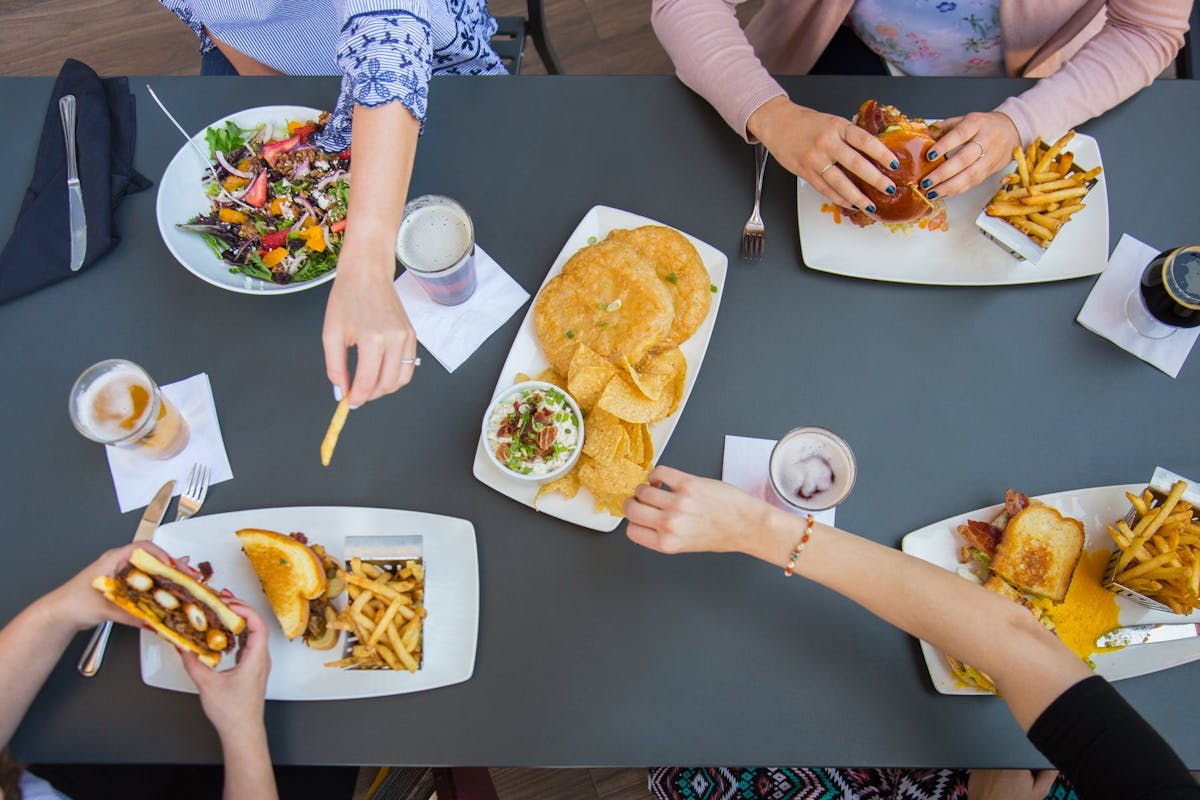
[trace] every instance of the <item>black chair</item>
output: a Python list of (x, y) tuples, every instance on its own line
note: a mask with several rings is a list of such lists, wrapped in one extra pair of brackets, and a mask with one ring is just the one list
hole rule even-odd
[(509, 16), (497, 17), (498, 29), (491, 42), (493, 48), (501, 58), (511, 74), (519, 74), (527, 38), (532, 38), (535, 47), (548, 74), (562, 74), (562, 67), (550, 43), (547, 30), (543, 0), (527, 0), (527, 17)]
[(1185, 79), (1200, 79), (1200, 34), (1200, 0), (1193, 4), (1190, 19), (1190, 29), (1185, 35), (1185, 43), (1177, 55), (1176, 64), (1176, 73), (1178, 78)]

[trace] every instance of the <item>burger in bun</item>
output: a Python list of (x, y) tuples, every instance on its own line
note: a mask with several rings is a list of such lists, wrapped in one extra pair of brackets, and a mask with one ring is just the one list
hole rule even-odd
[[(876, 208), (874, 216), (854, 209), (846, 212), (854, 224), (865, 227), (878, 220), (892, 227), (904, 228), (926, 217), (939, 217), (944, 224), (945, 211), (941, 202), (929, 200), (920, 185), (925, 176), (936, 168), (938, 161), (929, 161), (928, 154), (936, 139), (936, 131), (922, 119), (910, 119), (893, 106), (880, 104), (872, 98), (861, 105), (853, 121), (857, 125), (876, 137), (894, 154), (900, 168), (895, 170), (884, 168), (882, 172), (894, 181), (896, 192), (890, 195), (877, 189), (854, 174), (848, 174), (851, 180), (870, 200)], [(930, 223), (931, 228), (941, 227)]]

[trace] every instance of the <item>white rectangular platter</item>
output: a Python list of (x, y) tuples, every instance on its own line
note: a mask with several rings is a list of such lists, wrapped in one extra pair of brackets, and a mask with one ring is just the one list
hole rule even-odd
[[(655, 462), (666, 446), (691, 393), (713, 331), (726, 277), (728, 260), (721, 251), (681, 231), (695, 247), (717, 291), (713, 296), (709, 313), (695, 334), (679, 347), (689, 365), (684, 396), (676, 413), (650, 427), (655, 451)], [(551, 266), (542, 285), (560, 273), (564, 264), (575, 252), (589, 244), (589, 239), (600, 240), (613, 230), (663, 224), (645, 217), (605, 206), (595, 206), (587, 212), (570, 236)], [(498, 378), (493, 396), (514, 383), (518, 372), (535, 376), (549, 365), (535, 335), (532, 302)], [(604, 532), (613, 531), (622, 519), (594, 509), (594, 499), (586, 489), (582, 489), (570, 500), (557, 493), (539, 498), (537, 510), (581, 526)], [(521, 503), (533, 507), (538, 484), (509, 476), (488, 459), (481, 432), (474, 459), (473, 474), (484, 484)], [(491, 403), (479, 409), (481, 421)]]
[[(1099, 548), (1112, 549), (1113, 542), (1105, 527), (1126, 516), (1130, 506), (1123, 492), (1141, 493), (1145, 483), (1074, 490), (1036, 496), (1045, 504), (1084, 523), (1086, 535), (1085, 549), (1089, 551)], [(1132, 646), (1109, 652), (1099, 652), (1092, 656), (1097, 673), (1112, 681), (1148, 674), (1200, 659), (1200, 637), (1169, 642)], [(953, 571), (957, 568), (961, 540), (955, 529), (969, 519), (991, 522), (1004, 504), (997, 504), (946, 519), (909, 533), (902, 539), (902, 551)], [(963, 695), (984, 694), (981, 690), (963, 684), (954, 677), (945, 656), (923, 640), (920, 645), (935, 688), (939, 693)], [(1187, 617), (1146, 608), (1122, 597), (1116, 597), (1120, 625), (1129, 625), (1171, 622), (1200, 622), (1200, 610)]]
[[(974, 221), (998, 189), (1002, 175), (1012, 170), (1010, 166), (965, 194), (946, 200), (949, 231), (912, 230), (906, 233), (893, 233), (880, 223), (861, 229), (845, 219), (838, 225), (830, 214), (821, 211), (821, 204), (830, 202), (804, 181), (798, 178), (797, 200), (799, 231), (805, 265), (813, 269), (853, 277), (904, 283), (983, 286), (1047, 282), (1100, 274), (1108, 261), (1108, 201), (1104, 174), (1083, 201), (1088, 206), (1063, 227), (1037, 266), (1017, 259), (979, 231)], [(1103, 165), (1096, 139), (1078, 133), (1065, 149), (1075, 153), (1078, 163), (1086, 169)]]
[[(272, 700), (332, 700), (409, 693), (467, 681), (473, 673), (478, 629), (478, 566), (474, 528), (469, 521), (453, 517), (399, 510), (349, 507), (294, 507), (253, 510), (201, 516), (159, 527), (152, 540), (175, 557), (189, 556), (192, 566), (208, 560), (215, 571), (211, 583), (216, 588), (227, 588), (267, 620), (272, 667), (265, 696)], [(325, 663), (342, 657), (342, 641), (331, 650), (314, 651), (299, 641), (286, 641), (235, 532), (251, 526), (285, 533), (304, 532), (310, 543), (323, 545), (332, 556), (340, 559), (346, 536), (421, 535), (426, 574), (425, 602), (428, 614), (424, 631), (422, 668), (415, 673), (377, 670), (346, 670), (324, 667)], [(146, 685), (177, 691), (196, 693), (173, 647), (150, 631), (141, 631), (141, 672)], [(232, 666), (232, 658), (226, 657), (220, 667)], [(344, 607), (345, 594), (334, 605)]]

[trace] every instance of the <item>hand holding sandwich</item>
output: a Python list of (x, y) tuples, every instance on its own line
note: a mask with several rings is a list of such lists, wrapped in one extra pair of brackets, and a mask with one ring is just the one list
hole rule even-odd
[(164, 550), (149, 542), (133, 543), (107, 551), (67, 582), (49, 593), (38, 602), (45, 601), (60, 623), (69, 627), (72, 633), (90, 629), (106, 620), (135, 627), (141, 626), (141, 622), (108, 601), (92, 587), (92, 580), (98, 575), (113, 575), (127, 564), (134, 550), (141, 548), (164, 560), (171, 558)]
[(938, 141), (938, 151), (942, 154), (943, 162), (925, 177), (921, 185), (924, 190), (935, 193), (933, 197), (945, 198), (963, 194), (1010, 164), (1014, 148), (1021, 145), (1020, 135), (1013, 121), (1004, 112), (976, 112), (944, 120), (938, 126), (942, 134)]

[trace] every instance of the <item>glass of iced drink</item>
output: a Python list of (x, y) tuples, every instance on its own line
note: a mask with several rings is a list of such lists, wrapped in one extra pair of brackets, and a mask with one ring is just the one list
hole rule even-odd
[(822, 427), (806, 426), (793, 429), (779, 439), (772, 451), (769, 468), (768, 499), (786, 509), (806, 512), (819, 511), (834, 507), (842, 503), (852, 490), (856, 477), (856, 462), (852, 449), (842, 437)]
[(435, 302), (444, 305), (459, 305), (471, 297), (477, 286), (475, 263), (475, 242), (472, 220), (464, 208), (451, 198), (438, 195), (424, 195), (407, 203), (397, 236), (396, 259), (415, 277)]
[(150, 458), (168, 459), (182, 451), (189, 441), (189, 426), (177, 408), (165, 397), (155, 382), (138, 364), (122, 359), (109, 359), (90, 366), (76, 381), (69, 395), (69, 414), (74, 425), (85, 437), (103, 444), (138, 450)]

